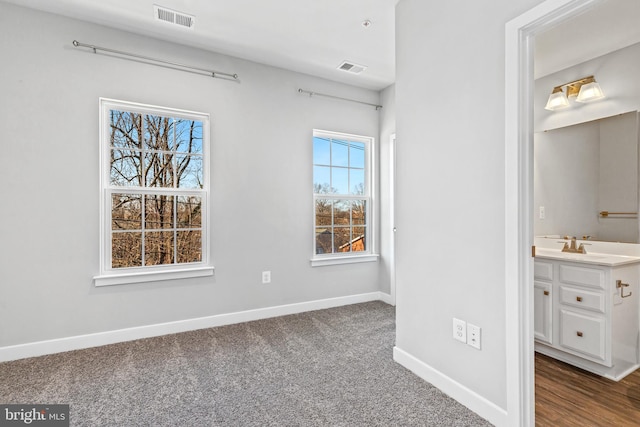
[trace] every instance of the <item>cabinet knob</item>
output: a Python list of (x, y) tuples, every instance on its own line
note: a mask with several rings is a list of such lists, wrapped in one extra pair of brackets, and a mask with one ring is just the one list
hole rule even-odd
[(549, 291), (546, 290), (542, 293), (546, 296), (548, 296), (550, 294)]
[(583, 333), (579, 331), (578, 330), (577, 335), (578, 337), (582, 337), (583, 335)]
[(582, 297), (578, 296), (577, 295), (576, 299), (578, 302), (582, 302)]

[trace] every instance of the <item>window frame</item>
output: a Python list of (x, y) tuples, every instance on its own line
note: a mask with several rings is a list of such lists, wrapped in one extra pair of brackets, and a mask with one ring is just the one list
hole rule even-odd
[[(208, 211), (210, 194), (209, 172), (210, 154), (210, 115), (205, 113), (99, 97), (99, 132), (100, 216), (100, 273), (93, 278), (95, 286), (104, 286), (209, 276), (213, 275), (214, 268), (211, 264), (210, 253), (210, 228)], [(111, 147), (110, 143), (111, 129), (110, 112), (114, 110), (174, 118), (202, 121), (202, 189), (126, 186), (111, 185)], [(201, 258), (199, 262), (129, 267), (112, 268), (112, 224), (111, 199), (113, 194), (128, 194), (126, 193), (148, 195), (172, 195), (174, 200), (183, 195), (196, 195), (201, 198)], [(170, 230), (177, 232), (179, 227), (175, 224)]]
[[(375, 163), (375, 138), (367, 136), (317, 129), (313, 129), (312, 146), (316, 137), (346, 140), (350, 142), (359, 142), (365, 144), (364, 174), (365, 194), (361, 195), (334, 193), (323, 194), (317, 193), (312, 188), (313, 200), (312, 245), (311, 267), (315, 267), (339, 264), (346, 264), (377, 261), (379, 257), (377, 253), (376, 236), (376, 215), (375, 182), (376, 172), (374, 167)], [(317, 254), (316, 217), (316, 203), (318, 199), (351, 200), (365, 200), (366, 204), (365, 238), (366, 246), (365, 251), (351, 252), (338, 252), (322, 254)], [(311, 160), (312, 170), (316, 165), (315, 160), (312, 152)], [(354, 227), (352, 222), (349, 227)], [(313, 170), (312, 172), (312, 184), (313, 182)]]

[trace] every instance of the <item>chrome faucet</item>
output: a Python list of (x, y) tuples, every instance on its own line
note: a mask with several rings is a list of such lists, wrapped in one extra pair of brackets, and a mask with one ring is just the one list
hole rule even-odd
[[(585, 247), (585, 246), (582, 242), (577, 248), (577, 244), (576, 237), (571, 237), (570, 245), (569, 243), (564, 241), (560, 241), (559, 243), (564, 243), (564, 245), (562, 249), (562, 252), (574, 253), (580, 253), (585, 254), (587, 253)], [(564, 237), (568, 239), (568, 235)]]

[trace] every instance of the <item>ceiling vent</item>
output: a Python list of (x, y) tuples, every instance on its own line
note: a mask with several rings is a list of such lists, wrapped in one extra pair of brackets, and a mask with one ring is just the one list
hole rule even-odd
[(365, 66), (345, 61), (337, 67), (340, 70), (355, 74), (359, 74), (368, 68)]
[(159, 21), (180, 26), (187, 28), (192, 29), (195, 23), (195, 17), (181, 12), (179, 12), (166, 8), (154, 4), (154, 11), (155, 19)]

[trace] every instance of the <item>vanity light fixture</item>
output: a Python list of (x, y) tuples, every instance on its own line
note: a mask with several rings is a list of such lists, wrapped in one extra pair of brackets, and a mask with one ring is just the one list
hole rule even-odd
[(546, 103), (545, 109), (552, 111), (561, 109), (566, 108), (570, 106), (569, 101), (567, 97), (561, 87), (555, 87), (552, 93), (549, 97), (547, 104)]
[[(576, 97), (576, 102), (589, 102), (604, 98), (604, 94), (600, 86), (596, 81), (593, 75), (554, 87), (552, 92), (545, 107), (545, 109), (552, 111), (568, 107), (570, 106), (568, 98), (571, 97)], [(564, 88), (566, 88), (566, 93), (564, 92)]]
[(578, 95), (576, 99), (577, 102), (588, 102), (601, 99), (605, 96), (600, 86), (592, 76), (589, 81), (583, 84), (580, 88)]

